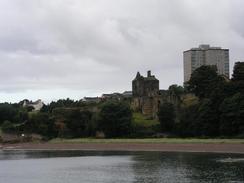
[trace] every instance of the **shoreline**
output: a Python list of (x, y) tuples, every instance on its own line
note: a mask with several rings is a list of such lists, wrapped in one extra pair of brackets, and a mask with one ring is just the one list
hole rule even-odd
[(57, 151), (61, 150), (66, 151), (66, 150), (89, 151), (135, 151), (140, 152), (138, 151), (147, 152), (145, 151), (151, 152), (155, 151), (156, 152), (184, 152), (207, 153), (227, 153), (240, 154), (244, 154), (244, 144), (220, 144), (222, 143), (208, 144), (196, 143), (192, 144), (188, 143), (175, 144), (167, 143), (127, 143), (106, 143), (108, 144), (102, 143), (50, 143), (28, 143), (6, 144), (0, 144), (0, 150), (7, 151), (29, 150), (32, 151)]

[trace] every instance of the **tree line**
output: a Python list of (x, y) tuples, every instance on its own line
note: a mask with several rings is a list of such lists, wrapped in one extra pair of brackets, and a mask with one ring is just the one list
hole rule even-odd
[(193, 72), (189, 81), (185, 84), (184, 93), (192, 93), (196, 96), (195, 99), (187, 104), (182, 103), (181, 106), (176, 109), (172, 104), (168, 103), (163, 104), (160, 108), (159, 115), (159, 119), (162, 125), (161, 126), (163, 131), (169, 131), (179, 136), (185, 136), (190, 137), (194, 136), (201, 137), (244, 137), (244, 62), (236, 62), (234, 68), (232, 77), (230, 80), (224, 76), (218, 75), (216, 66), (201, 66)]
[(75, 101), (68, 99), (62, 99), (44, 106), (40, 111), (33, 111), (29, 108), (23, 107), (20, 102), (19, 104), (12, 104), (4, 103), (0, 104), (0, 124), (2, 131), (7, 133), (28, 134), (32, 134), (34, 133), (39, 134), (48, 139), (59, 137), (62, 138), (69, 138), (88, 137), (95, 136), (97, 132), (103, 132), (108, 137), (122, 137), (130, 135), (132, 116), (132, 112), (128, 102), (114, 101), (116, 100), (100, 103), (101, 104), (91, 103), (85, 103), (81, 101)]
[[(168, 91), (178, 97), (181, 102), (177, 105), (165, 102), (160, 105), (158, 115), (159, 125), (154, 128), (154, 133), (168, 133), (174, 136), (189, 137), (244, 137), (244, 62), (237, 62), (234, 67), (233, 74), (231, 79), (226, 78), (217, 74), (217, 68), (214, 66), (202, 66), (194, 71), (191, 76), (189, 82), (185, 83), (185, 87), (174, 85), (170, 86)], [(2, 131), (9, 133), (16, 133), (20, 134), (25, 133), (29, 134), (34, 133), (40, 134), (48, 139), (57, 137), (68, 138), (87, 137), (96, 136), (98, 132), (104, 133), (105, 137), (135, 137), (135, 129), (133, 125), (133, 112), (130, 107), (130, 101), (121, 101), (111, 100), (106, 102), (96, 103), (85, 103), (82, 101), (75, 101), (68, 99), (56, 101), (44, 106), (40, 111), (36, 112), (29, 108), (23, 107), (21, 102), (17, 104), (0, 103), (0, 124)]]

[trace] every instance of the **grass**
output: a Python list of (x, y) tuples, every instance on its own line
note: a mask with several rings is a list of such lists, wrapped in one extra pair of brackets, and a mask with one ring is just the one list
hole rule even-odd
[(133, 113), (133, 119), (132, 123), (133, 135), (135, 137), (140, 137), (138, 138), (145, 137), (150, 137), (154, 134), (158, 132), (157, 131), (159, 128), (159, 121), (150, 119), (148, 119), (140, 113)]
[(154, 126), (159, 124), (160, 123), (156, 120), (147, 119), (140, 113), (133, 113), (133, 122), (136, 126), (137, 125), (145, 127), (149, 127)]
[(244, 144), (244, 139), (207, 139), (187, 138), (155, 138), (135, 139), (106, 139), (86, 138), (68, 139), (64, 139), (56, 138), (58, 139), (53, 139), (50, 141), (48, 142), (53, 143), (101, 143), (105, 144), (116, 143), (156, 143), (175, 144), (192, 144), (196, 143), (205, 144), (220, 144), (220, 143), (224, 144), (239, 143)]

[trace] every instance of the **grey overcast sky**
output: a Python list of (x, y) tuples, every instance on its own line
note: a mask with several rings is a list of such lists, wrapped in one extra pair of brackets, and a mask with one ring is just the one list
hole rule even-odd
[(169, 85), (174, 84), (182, 85), (183, 79), (183, 51), (201, 44), (208, 44), (230, 49), (230, 66), (231, 72), (234, 62), (244, 60), (244, 0), (239, 0), (0, 0), (0, 102), (17, 102), (25, 98), (35, 100), (40, 98), (47, 102), (63, 98), (80, 99), (86, 96), (99, 96), (103, 93), (120, 92), (131, 89), (131, 81), (139, 70), (144, 76), (149, 68), (160, 81), (160, 89), (167, 89)]

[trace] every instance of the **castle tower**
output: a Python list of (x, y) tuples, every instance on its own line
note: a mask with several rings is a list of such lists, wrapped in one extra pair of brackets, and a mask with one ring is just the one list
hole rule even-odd
[(154, 77), (156, 76), (152, 75), (151, 76), (151, 71), (148, 71), (147, 73), (147, 77), (142, 76), (138, 71), (137, 74), (135, 78), (132, 82), (132, 92), (133, 96), (132, 107), (135, 111), (139, 111), (143, 114), (149, 118), (153, 118), (154, 117), (155, 105), (155, 96), (157, 99), (157, 97), (159, 93), (159, 80)]
[(147, 96), (148, 97), (152, 97), (158, 95), (159, 89), (159, 80), (154, 77), (156, 76), (152, 75), (151, 76), (151, 71), (148, 71), (147, 73), (147, 77), (142, 77), (138, 71), (136, 77), (132, 82), (132, 89), (133, 97), (143, 97)]

